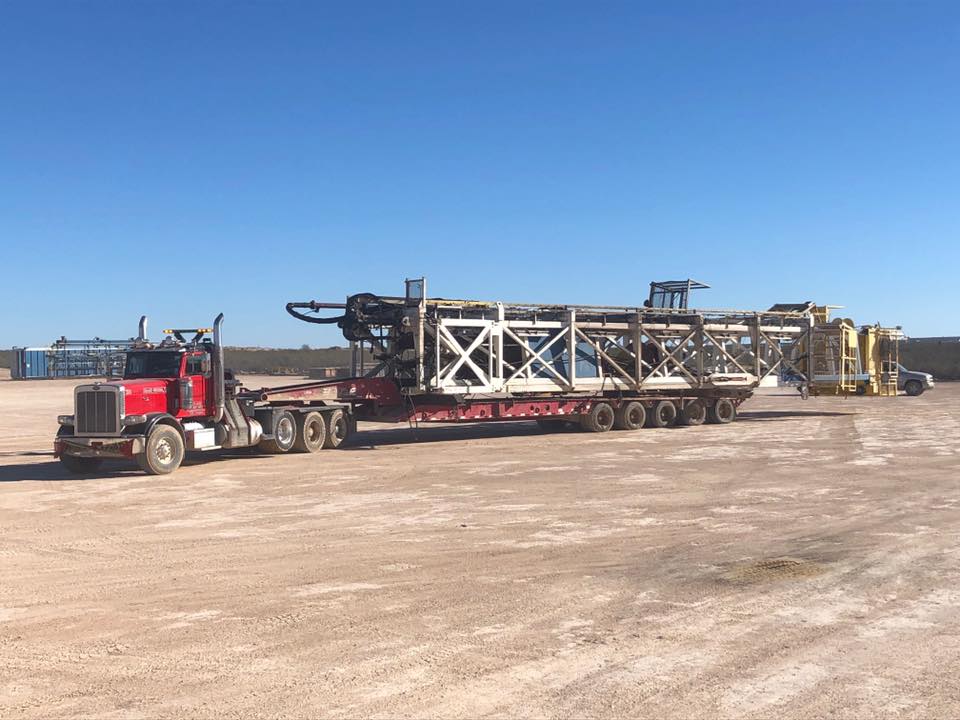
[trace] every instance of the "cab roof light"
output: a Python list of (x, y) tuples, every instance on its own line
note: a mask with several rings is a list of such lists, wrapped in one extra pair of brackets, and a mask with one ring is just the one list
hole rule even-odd
[[(203, 338), (205, 334), (213, 332), (213, 328), (197, 328), (179, 329), (175, 328), (173, 329), (164, 329), (163, 333), (174, 338), (179, 342), (184, 344), (197, 345)], [(184, 335), (189, 333), (193, 333), (193, 337), (188, 341)], [(164, 342), (172, 339), (168, 337)]]

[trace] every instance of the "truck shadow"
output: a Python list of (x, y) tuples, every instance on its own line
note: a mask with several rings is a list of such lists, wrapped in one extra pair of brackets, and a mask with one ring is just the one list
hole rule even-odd
[[(555, 430), (542, 429), (532, 422), (508, 421), (497, 423), (480, 423), (459, 425), (425, 424), (419, 427), (398, 427), (374, 430), (361, 430), (339, 449), (345, 450), (371, 450), (377, 447), (411, 443), (440, 442), (451, 441), (581, 433), (576, 425)], [(828, 417), (839, 417), (858, 414), (854, 412), (808, 411), (748, 411), (737, 415), (737, 422), (774, 421), (795, 418)], [(695, 432), (696, 428), (673, 426), (663, 430), (671, 430)], [(644, 428), (636, 432), (656, 432), (651, 428)]]
[(830, 417), (840, 417), (857, 415), (857, 412), (815, 411), (794, 410), (780, 411), (747, 411), (739, 413), (735, 422), (764, 421), (797, 418)]
[[(354, 451), (371, 451), (380, 447), (407, 444), (540, 436), (579, 433), (579, 428), (552, 430), (542, 429), (534, 423), (513, 421), (498, 423), (481, 423), (458, 425), (426, 425), (419, 427), (393, 427), (373, 430), (363, 429), (347, 441), (339, 450)], [(138, 476), (146, 477), (134, 461), (122, 460), (107, 460), (96, 473), (88, 475), (76, 475), (66, 471), (58, 461), (0, 465), (0, 483), (27, 481), (84, 481)], [(856, 412), (814, 411), (747, 411), (738, 415), (737, 422), (763, 422), (816, 417), (839, 417), (856, 415)], [(262, 460), (270, 458), (279, 459), (283, 456), (259, 452), (254, 448), (232, 450), (218, 450), (200, 455), (188, 456), (183, 463), (183, 467), (200, 466), (220, 460)], [(0, 454), (4, 457), (53, 456), (51, 452), (39, 452), (25, 451)], [(667, 428), (694, 432), (697, 428)], [(646, 428), (638, 432), (652, 431)]]
[(136, 463), (121, 461), (109, 461), (94, 473), (87, 475), (79, 475), (68, 472), (58, 461), (6, 465), (0, 466), (0, 483), (31, 481), (85, 481), (134, 476), (142, 473)]
[[(90, 481), (132, 477), (146, 478), (151, 477), (143, 472), (134, 460), (108, 459), (95, 472), (88, 474), (75, 474), (68, 471), (56, 460), (47, 462), (0, 465), (0, 483), (28, 481)], [(218, 460), (231, 460), (277, 458), (282, 456), (257, 453), (246, 450), (215, 451), (208, 454), (185, 458), (182, 467), (202, 466)], [(51, 452), (26, 452), (9, 454), (22, 456), (41, 455), (53, 456)]]
[(379, 446), (385, 446), (414, 443), (454, 441), (563, 434), (572, 432), (567, 430), (550, 431), (539, 428), (535, 423), (511, 421), (499, 423), (482, 423), (458, 425), (447, 425), (433, 424), (416, 427), (397, 427), (386, 429), (370, 430), (362, 429), (338, 449), (345, 450), (372, 450)]

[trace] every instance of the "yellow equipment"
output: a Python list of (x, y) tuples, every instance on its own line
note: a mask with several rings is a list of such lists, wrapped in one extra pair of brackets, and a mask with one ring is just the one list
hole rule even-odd
[(862, 368), (862, 372), (866, 377), (858, 381), (856, 391), (859, 394), (882, 396), (896, 396), (898, 387), (899, 351), (899, 341), (902, 335), (898, 328), (883, 328), (878, 325), (862, 327), (859, 336), (859, 346)]
[(851, 319), (837, 319), (831, 322), (813, 325), (810, 332), (810, 351), (808, 357), (808, 390), (811, 395), (844, 395), (897, 396), (899, 339), (903, 336), (899, 328), (884, 328), (879, 326), (865, 326), (858, 330)]

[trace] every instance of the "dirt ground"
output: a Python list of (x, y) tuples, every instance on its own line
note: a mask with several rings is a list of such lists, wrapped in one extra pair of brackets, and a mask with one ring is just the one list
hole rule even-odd
[(544, 434), (531, 424), (377, 429), (360, 434), (352, 447), (313, 455), (203, 457), (167, 477), (146, 477), (131, 463), (108, 466), (99, 478), (78, 480), (64, 474), (50, 454), (56, 414), (70, 411), (71, 381), (1, 382), (0, 396), (0, 716), (9, 717), (626, 717), (957, 717), (960, 710), (960, 385), (943, 385), (919, 398), (799, 399), (794, 392), (768, 391), (749, 402), (735, 425), (633, 432)]

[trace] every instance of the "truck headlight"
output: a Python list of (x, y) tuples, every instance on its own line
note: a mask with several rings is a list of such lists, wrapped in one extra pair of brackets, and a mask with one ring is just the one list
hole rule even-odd
[(147, 419), (145, 415), (127, 415), (122, 420), (122, 424), (126, 426), (132, 426), (139, 425), (145, 423)]
[(57, 418), (58, 424), (65, 426), (73, 426), (75, 423), (74, 415), (59, 415)]

